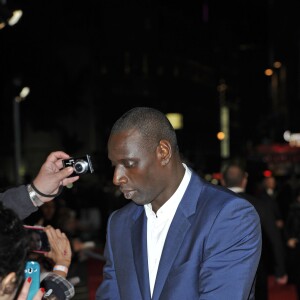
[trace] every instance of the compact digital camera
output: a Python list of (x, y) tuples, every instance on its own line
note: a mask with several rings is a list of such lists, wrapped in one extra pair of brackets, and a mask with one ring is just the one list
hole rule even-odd
[(86, 156), (76, 158), (72, 157), (68, 159), (62, 160), (63, 166), (64, 168), (72, 166), (74, 171), (71, 175), (72, 176), (76, 176), (81, 175), (87, 173), (93, 173), (94, 171), (91, 158), (90, 155), (87, 154)]

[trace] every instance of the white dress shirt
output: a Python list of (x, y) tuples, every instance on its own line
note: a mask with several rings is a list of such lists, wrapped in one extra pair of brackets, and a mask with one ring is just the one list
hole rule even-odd
[(169, 228), (174, 216), (178, 206), (185, 192), (190, 180), (191, 176), (191, 171), (184, 163), (183, 165), (185, 168), (185, 174), (179, 186), (175, 192), (167, 202), (158, 210), (156, 214), (153, 212), (151, 203), (144, 206), (145, 211), (147, 218), (147, 242), (148, 260), (149, 278), (151, 295), (152, 297), (156, 277), (161, 255), (165, 241)]

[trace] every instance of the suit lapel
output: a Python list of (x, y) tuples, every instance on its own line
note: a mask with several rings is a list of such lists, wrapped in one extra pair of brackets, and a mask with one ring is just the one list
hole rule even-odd
[(190, 227), (190, 222), (189, 217), (195, 213), (197, 202), (199, 195), (199, 184), (197, 189), (197, 187), (194, 182), (199, 180), (194, 176), (192, 176), (191, 181), (178, 207), (168, 232), (160, 261), (154, 289), (152, 299), (158, 299), (161, 293), (168, 275), (172, 266), (177, 255), (180, 250), (182, 243)]
[(147, 219), (144, 212), (142, 212), (136, 221), (133, 225), (132, 232), (132, 242), (134, 262), (141, 293), (143, 295), (143, 299), (146, 300), (151, 299), (150, 292), (149, 278), (148, 271), (147, 248)]
[(159, 299), (159, 295), (160, 295), (170, 270), (171, 266), (172, 266), (180, 248), (186, 233), (189, 229), (190, 225), (187, 219), (180, 214), (180, 217), (176, 212), (177, 217), (173, 221), (168, 233), (163, 250), (162, 256), (161, 257), (157, 275), (152, 299)]

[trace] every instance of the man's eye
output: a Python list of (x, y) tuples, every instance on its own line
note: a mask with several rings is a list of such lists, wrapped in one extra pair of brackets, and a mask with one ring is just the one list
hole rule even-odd
[(128, 162), (123, 165), (127, 168), (131, 168), (135, 166), (135, 163), (133, 162)]

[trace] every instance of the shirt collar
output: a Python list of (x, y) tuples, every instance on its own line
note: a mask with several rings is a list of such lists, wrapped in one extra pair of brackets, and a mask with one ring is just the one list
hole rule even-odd
[[(159, 217), (162, 215), (174, 216), (174, 215), (179, 204), (186, 190), (191, 178), (192, 173), (190, 169), (188, 168), (186, 164), (182, 163), (185, 169), (185, 173), (183, 178), (180, 184), (177, 189), (174, 193), (157, 212), (155, 217)], [(147, 217), (155, 215), (155, 214), (152, 210), (152, 206), (150, 202), (149, 204), (144, 205), (144, 207)]]
[(236, 193), (241, 193), (246, 191), (242, 188), (240, 187), (229, 187), (228, 189)]

